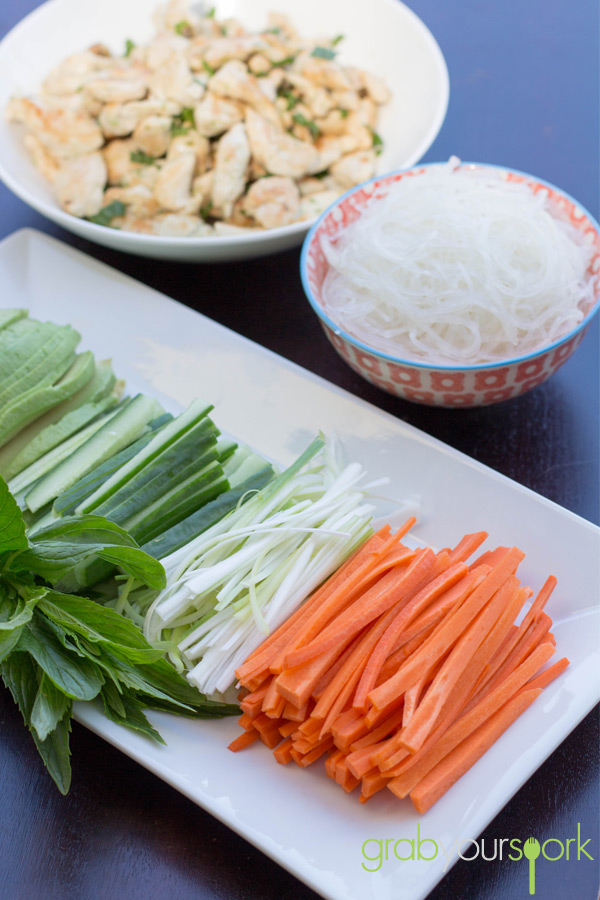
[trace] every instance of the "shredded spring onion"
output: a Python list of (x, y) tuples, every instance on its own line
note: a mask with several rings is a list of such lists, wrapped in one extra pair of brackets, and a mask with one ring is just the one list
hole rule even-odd
[(323, 309), (338, 326), (366, 344), (397, 357), (435, 364), (474, 364), (499, 361), (536, 350), (567, 334), (579, 323), (594, 303), (593, 284), (588, 272), (593, 248), (543, 192), (535, 193), (525, 184), (506, 180), (499, 171), (457, 166), (455, 157), (449, 163), (397, 182), (385, 197), (371, 200), (362, 215), (335, 235), (323, 239), (322, 246), (330, 267), (322, 288)]
[(365, 473), (357, 462), (344, 466), (332, 441), (326, 442), (317, 438), (296, 462), (253, 497), (193, 541), (162, 560), (167, 576), (167, 587), (152, 599), (142, 590), (137, 601), (135, 590), (128, 598), (128, 607), (137, 615), (144, 609), (144, 633), (150, 641), (170, 640), (178, 648), (170, 655), (176, 665), (187, 670), (187, 679), (205, 693), (224, 692), (235, 680), (235, 670), (275, 627), (279, 626), (321, 582), (337, 569), (344, 559), (372, 533), (370, 525), (373, 506), (365, 500), (369, 485), (359, 486)]

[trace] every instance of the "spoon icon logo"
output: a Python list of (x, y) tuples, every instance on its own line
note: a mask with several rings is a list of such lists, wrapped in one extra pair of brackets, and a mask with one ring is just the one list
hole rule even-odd
[(535, 860), (539, 857), (541, 850), (539, 842), (536, 838), (531, 837), (524, 843), (523, 850), (524, 855), (529, 861), (529, 891), (530, 895), (535, 895)]

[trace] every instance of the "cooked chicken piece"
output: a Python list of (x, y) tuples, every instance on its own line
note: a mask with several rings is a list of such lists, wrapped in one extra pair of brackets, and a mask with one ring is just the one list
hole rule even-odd
[(212, 194), (214, 178), (214, 170), (210, 170), (194, 178), (192, 185), (192, 196), (197, 203), (197, 208), (200, 210), (210, 205), (212, 210)]
[(248, 35), (246, 28), (236, 19), (232, 17), (229, 17), (222, 20), (221, 27), (222, 34), (228, 37), (234, 37), (239, 38)]
[(152, 225), (152, 233), (156, 235), (174, 237), (189, 237), (210, 236), (214, 234), (212, 227), (197, 216), (191, 215), (167, 213), (156, 216), (150, 221)]
[(312, 116), (319, 117), (324, 117), (335, 106), (330, 93), (323, 88), (315, 85), (307, 78), (295, 72), (291, 71), (286, 73), (285, 78), (302, 98), (305, 103), (310, 109)]
[(209, 76), (204, 61), (204, 55), (211, 42), (210, 38), (202, 34), (195, 36), (188, 44), (185, 53), (188, 65), (192, 71), (201, 73), (205, 76)]
[(331, 173), (336, 180), (346, 189), (369, 179), (375, 174), (375, 151), (372, 149), (357, 151), (349, 154), (343, 157), (338, 162), (331, 166)]
[(25, 146), (29, 152), (31, 160), (35, 166), (48, 181), (53, 182), (59, 170), (60, 166), (59, 161), (52, 156), (44, 145), (35, 134), (30, 133), (25, 136), (24, 141)]
[(188, 52), (189, 41), (174, 30), (159, 32), (145, 47), (136, 47), (131, 55), (148, 69), (154, 72), (158, 70), (174, 55), (184, 56)]
[(360, 72), (363, 87), (367, 92), (371, 100), (378, 105), (382, 105), (388, 102), (391, 98), (391, 93), (381, 78), (365, 71)]
[(301, 197), (309, 196), (313, 194), (325, 191), (338, 189), (339, 194), (339, 186), (332, 176), (328, 175), (321, 177), (309, 176), (299, 181), (298, 186)]
[(315, 149), (317, 150), (318, 156), (310, 170), (309, 174), (326, 171), (336, 162), (342, 158), (350, 150), (356, 149), (353, 142), (348, 146), (349, 142), (345, 136), (321, 136), (315, 143)]
[(10, 121), (22, 123), (32, 132), (54, 157), (63, 159), (93, 152), (104, 144), (104, 139), (101, 131), (96, 122), (86, 113), (68, 110), (56, 109), (44, 110), (28, 99), (12, 99), (7, 106), (7, 116)]
[(340, 191), (332, 190), (325, 190), (320, 192), (311, 194), (302, 198), (299, 205), (297, 219), (302, 220), (316, 217), (326, 210), (340, 195)]
[(231, 128), (219, 141), (215, 159), (212, 198), (213, 207), (220, 211), (223, 218), (229, 217), (235, 202), (244, 191), (250, 157), (250, 147), (245, 126), (240, 122)]
[(154, 196), (162, 208), (171, 211), (178, 211), (186, 207), (191, 202), (191, 187), (196, 164), (196, 153), (191, 150), (186, 153), (182, 153), (173, 159), (166, 161), (159, 172), (154, 190)]
[(127, 212), (124, 216), (114, 218), (111, 223), (112, 227), (121, 230), (142, 234), (151, 235), (155, 233), (152, 224), (153, 220), (137, 216), (132, 213)]
[(173, 102), (159, 99), (149, 99), (138, 101), (133, 101), (125, 104), (115, 103), (106, 104), (102, 109), (99, 115), (99, 124), (106, 138), (123, 137), (131, 134), (140, 123), (149, 116), (176, 116), (181, 110), (181, 105)]
[[(127, 139), (121, 140), (117, 139), (108, 143), (102, 150), (107, 169), (107, 180), (110, 185), (120, 185), (131, 176), (132, 172), (140, 167), (131, 160), (131, 154), (138, 149), (136, 143), (131, 139)], [(145, 169), (153, 167), (144, 166)]]
[(298, 34), (287, 15), (281, 13), (269, 12), (267, 19), (267, 29), (269, 32), (276, 33), (292, 42), (298, 42)]
[(279, 65), (295, 57), (297, 53), (301, 50), (301, 46), (294, 41), (289, 41), (282, 40), (281, 35), (268, 32), (263, 32), (261, 36), (267, 46), (262, 51), (273, 65)]
[(346, 132), (348, 115), (347, 111), (339, 109), (333, 109), (323, 118), (319, 118), (315, 117), (315, 123), (322, 135), (335, 136), (341, 136)]
[(249, 70), (255, 75), (260, 76), (266, 75), (271, 71), (272, 66), (269, 60), (261, 53), (257, 52), (250, 57), (247, 62)]
[(120, 185), (124, 187), (133, 187), (141, 185), (147, 188), (153, 192), (163, 164), (163, 159), (152, 164), (147, 165), (143, 164), (136, 164), (131, 166), (121, 179)]
[(224, 65), (212, 78), (210, 82), (211, 91), (216, 95), (230, 99), (242, 101), (252, 107), (256, 112), (278, 125), (279, 119), (277, 111), (273, 103), (268, 100), (258, 84), (258, 79), (249, 72), (245, 64), (238, 60), (232, 60)]
[(201, 23), (202, 17), (195, 12), (193, 6), (186, 0), (169, 0), (166, 4), (162, 5), (154, 12), (153, 19), (156, 26), (159, 31), (172, 31), (182, 23), (186, 23), (195, 32)]
[(107, 177), (106, 166), (102, 155), (99, 151), (63, 161), (55, 177), (54, 185), (58, 200), (62, 208), (72, 215), (79, 217), (89, 217), (97, 214), (103, 206), (104, 192)]
[[(227, 62), (233, 60), (247, 61), (253, 54), (262, 50), (267, 44), (257, 36), (245, 36), (243, 37), (224, 37), (213, 40), (206, 48), (203, 58), (206, 63), (215, 70), (220, 68)], [(270, 67), (267, 60), (268, 68)]]
[(78, 92), (88, 79), (92, 78), (96, 72), (106, 69), (110, 64), (106, 59), (88, 51), (70, 56), (53, 69), (42, 84), (42, 93), (60, 96), (68, 96)]
[(155, 116), (153, 115), (143, 119), (136, 128), (133, 134), (133, 138), (140, 150), (149, 155), (155, 157), (162, 157), (167, 151), (172, 139), (171, 129), (172, 123), (172, 118), (165, 116)]
[(342, 91), (352, 89), (352, 84), (349, 77), (341, 66), (333, 60), (328, 60), (313, 56), (304, 51), (296, 60), (293, 68), (315, 84), (333, 91)]
[(96, 73), (94, 77), (85, 82), (85, 91), (96, 100), (102, 103), (124, 103), (129, 101), (140, 100), (144, 98), (148, 91), (148, 73), (142, 68), (138, 66), (131, 67), (123, 66), (124, 67), (106, 69)]
[(345, 110), (349, 112), (359, 109), (360, 105), (360, 96), (355, 90), (338, 90), (328, 93), (331, 99), (332, 107)]
[(161, 98), (179, 103), (184, 107), (194, 107), (203, 96), (205, 89), (203, 85), (194, 79), (185, 57), (179, 54), (172, 54), (150, 78), (150, 88), (153, 95)]
[(89, 47), (89, 52), (93, 54), (98, 56), (110, 58), (111, 54), (109, 48), (105, 44), (101, 43), (95, 43)]
[(300, 201), (299, 191), (294, 181), (290, 178), (274, 176), (260, 179), (252, 184), (244, 199), (243, 207), (245, 212), (265, 228), (277, 227), (289, 224), (297, 218)]
[(173, 159), (182, 154), (192, 151), (196, 154), (196, 166), (195, 171), (197, 175), (205, 172), (209, 162), (211, 149), (209, 141), (203, 137), (194, 129), (190, 129), (188, 133), (184, 135), (178, 135), (172, 139), (167, 154), (167, 160)]
[(243, 120), (243, 107), (238, 103), (220, 97), (209, 91), (194, 110), (194, 120), (196, 128), (199, 134), (208, 138), (215, 137), (227, 131), (234, 125)]
[(319, 171), (313, 168), (318, 159), (318, 152), (313, 145), (299, 141), (288, 134), (275, 127), (263, 117), (255, 113), (251, 108), (246, 111), (246, 125), (252, 153), (258, 163), (263, 166), (269, 174), (286, 176), (292, 178), (301, 178), (310, 172)]
[(122, 187), (110, 187), (105, 192), (103, 205), (107, 205), (115, 201), (119, 201), (126, 205), (127, 209), (127, 213), (136, 217), (147, 218), (151, 217), (157, 213), (160, 208), (150, 188), (142, 185)]

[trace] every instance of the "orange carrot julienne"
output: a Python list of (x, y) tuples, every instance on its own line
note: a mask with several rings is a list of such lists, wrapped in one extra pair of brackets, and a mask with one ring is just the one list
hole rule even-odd
[(459, 717), (438, 741), (425, 752), (421, 754), (415, 753), (405, 768), (405, 772), (393, 781), (394, 787), (389, 786), (397, 796), (406, 796), (419, 781), (442, 759), (508, 702), (549, 659), (552, 654), (552, 648), (541, 648), (520, 666), (493, 692), (467, 712)]
[(292, 760), (291, 752), (292, 746), (291, 738), (288, 737), (279, 745), (273, 750), (273, 755), (277, 762), (284, 765), (288, 763)]
[(377, 676), (397, 639), (404, 629), (430, 604), (446, 593), (454, 590), (453, 597), (457, 601), (469, 592), (473, 579), (464, 584), (468, 571), (466, 563), (458, 562), (441, 573), (418, 592), (407, 604), (402, 607), (379, 640), (378, 644), (371, 654), (357, 689), (353, 705), (359, 709), (365, 709), (367, 705), (367, 696), (375, 684)]
[(525, 555), (517, 548), (512, 548), (490, 572), (468, 598), (442, 627), (438, 629), (390, 679), (370, 692), (369, 699), (375, 708), (380, 709), (388, 705), (398, 693), (403, 692), (416, 681), (425, 660), (431, 661), (433, 656), (440, 657), (458, 640), (467, 626), (507, 579)]
[(316, 638), (306, 645), (287, 654), (285, 662), (288, 667), (299, 666), (334, 648), (341, 642), (345, 645), (366, 625), (385, 612), (402, 597), (409, 599), (412, 592), (418, 590), (435, 563), (435, 556), (430, 549), (417, 551), (412, 562), (400, 576), (393, 570), (382, 576), (371, 589), (364, 594), (351, 607), (347, 609)]
[(488, 537), (488, 533), (483, 531), (472, 534), (465, 535), (459, 542), (454, 549), (449, 552), (450, 562), (453, 563), (460, 561), (464, 561), (475, 552)]
[(548, 685), (566, 669), (570, 664), (568, 659), (564, 657), (545, 670), (534, 678), (529, 681), (525, 686), (526, 689), (531, 689), (544, 688)]
[(417, 811), (423, 814), (492, 746), (501, 735), (531, 704), (541, 693), (541, 689), (522, 691), (435, 767), (412, 791), (410, 796)]
[(259, 737), (258, 732), (254, 730), (250, 731), (245, 731), (241, 734), (228, 745), (228, 749), (233, 752), (237, 752), (253, 744)]

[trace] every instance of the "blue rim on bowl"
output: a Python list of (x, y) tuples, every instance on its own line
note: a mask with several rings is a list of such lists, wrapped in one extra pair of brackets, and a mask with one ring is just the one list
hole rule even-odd
[[(552, 342), (526, 354), (493, 362), (470, 364), (452, 365), (428, 363), (393, 355), (363, 342), (346, 331), (327, 315), (317, 300), (309, 283), (307, 259), (310, 248), (316, 233), (332, 211), (348, 198), (372, 184), (419, 169), (429, 169), (441, 166), (447, 166), (446, 162), (420, 164), (378, 175), (350, 189), (334, 201), (319, 217), (309, 230), (303, 243), (300, 260), (300, 272), (303, 288), (310, 305), (320, 320), (324, 323), (336, 334), (365, 353), (375, 354), (385, 361), (416, 368), (444, 371), (449, 373), (491, 369), (512, 364), (525, 362), (554, 349), (570, 340), (587, 327), (600, 309), (600, 296), (597, 297), (595, 303), (579, 324), (566, 334)], [(561, 195), (573, 204), (589, 222), (600, 237), (600, 224), (583, 205), (564, 190), (539, 177), (511, 167), (494, 164), (461, 161), (460, 166), (495, 170), (520, 176)]]

